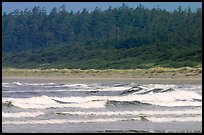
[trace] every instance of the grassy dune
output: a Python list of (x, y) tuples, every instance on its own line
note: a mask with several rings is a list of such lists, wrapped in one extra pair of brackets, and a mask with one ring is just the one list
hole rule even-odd
[(3, 68), (2, 71), (2, 77), (37, 77), (41, 76), (48, 77), (68, 77), (89, 78), (138, 78), (190, 78), (188, 77), (201, 78), (202, 76), (202, 66), (198, 66), (200, 67), (189, 68), (191, 67), (174, 68), (170, 68), (156, 67), (148, 69), (120, 69), (122, 70), (116, 69), (101, 70), (91, 69), (87, 70), (75, 69), (23, 69), (7, 68)]

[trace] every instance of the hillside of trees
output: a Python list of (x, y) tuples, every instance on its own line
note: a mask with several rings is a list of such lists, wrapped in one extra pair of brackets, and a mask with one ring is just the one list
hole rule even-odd
[(97, 7), (91, 13), (86, 9), (80, 12), (68, 12), (64, 5), (58, 9), (54, 7), (49, 14), (44, 8), (39, 7), (35, 7), (31, 10), (26, 9), (23, 11), (16, 10), (8, 14), (4, 13), (2, 19), (2, 67), (29, 68), (58, 68), (105, 69), (112, 68), (119, 69), (142, 68), (149, 68), (157, 66), (168, 67), (179, 67), (188, 66), (193, 67), (198, 65), (202, 65), (202, 11), (200, 8), (193, 12), (190, 8), (184, 9), (181, 7), (172, 12), (166, 11), (159, 8), (148, 9), (140, 5), (135, 8), (130, 8), (124, 4), (118, 8), (111, 7), (103, 11)]

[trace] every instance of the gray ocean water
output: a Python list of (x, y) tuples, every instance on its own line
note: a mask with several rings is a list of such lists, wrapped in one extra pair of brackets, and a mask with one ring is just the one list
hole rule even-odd
[(133, 82), (131, 83), (116, 83), (112, 82), (108, 83), (68, 83), (50, 82), (42, 83), (18, 81), (2, 81), (2, 132), (26, 132), (30, 133), (47, 132), (53, 133), (60, 132), (64, 133), (77, 132), (96, 132), (119, 131), (129, 131), (138, 130), (150, 132), (202, 132), (202, 84), (138, 84)]

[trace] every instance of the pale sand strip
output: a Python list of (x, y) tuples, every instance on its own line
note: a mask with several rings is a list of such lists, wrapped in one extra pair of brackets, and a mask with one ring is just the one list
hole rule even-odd
[(2, 77), (2, 82), (27, 82), (38, 83), (47, 82), (47, 83), (51, 82), (60, 83), (128, 83), (147, 84), (187, 84), (202, 84), (202, 78), (195, 77), (195, 78), (173, 78), (140, 78), (142, 77), (136, 78), (122, 78), (104, 77), (80, 77), (72, 76), (68, 77), (64, 76), (57, 76), (59, 77), (53, 76), (35, 76), (31, 77), (25, 76), (11, 76), (7, 77)]
[(168, 68), (154, 67), (156, 68), (146, 69), (129, 69), (121, 70), (117, 69), (97, 70), (91, 69), (87, 70), (73, 69), (18, 69), (6, 68), (2, 69), (2, 80), (8, 81), (41, 82), (56, 82), (63, 83), (63, 82), (70, 83), (68, 82), (75, 83), (90, 83), (117, 82), (128, 83), (132, 82), (142, 84), (151, 83), (174, 84), (202, 84), (202, 67), (194, 68), (185, 67), (181, 68)]

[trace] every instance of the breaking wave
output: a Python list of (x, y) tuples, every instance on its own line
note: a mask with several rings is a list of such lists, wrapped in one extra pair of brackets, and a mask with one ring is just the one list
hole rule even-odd
[(201, 91), (202, 85), (169, 85), (155, 84), (137, 85), (133, 83), (129, 84), (115, 84), (111, 83), (107, 84), (74, 84), (52, 83), (32, 83), (12, 82), (10, 83), (2, 83), (3, 88), (2, 91), (5, 95), (2, 99), (2, 105), (4, 110), (2, 112), (3, 124), (52, 124), (75, 123), (92, 123), (124, 121), (129, 121), (162, 122), (172, 122), (177, 121), (181, 122), (194, 121), (202, 121), (202, 93)]
[[(14, 105), (23, 108), (40, 108), (61, 107), (71, 107), (92, 108), (100, 108), (104, 107), (108, 104), (117, 105), (117, 104), (130, 105), (151, 105), (166, 106), (170, 107), (177, 106), (202, 106), (202, 96), (194, 91), (190, 91), (178, 90), (170, 88), (164, 89), (154, 88), (152, 89), (137, 87), (137, 89), (133, 88), (130, 88), (134, 91), (127, 90), (123, 91), (121, 95), (115, 96), (91, 96), (81, 97), (77, 96), (65, 97), (50, 97), (45, 95), (36, 97), (24, 98), (3, 98), (2, 100), (4, 104), (5, 104), (11, 101), (13, 106)], [(58, 101), (60, 102), (56, 102), (56, 100)]]
[(2, 112), (2, 117), (9, 118), (14, 118), (29, 117), (36, 117), (42, 115), (44, 115), (44, 113), (39, 111), (35, 112), (22, 112), (12, 113), (8, 113)]

